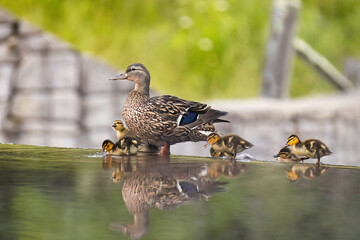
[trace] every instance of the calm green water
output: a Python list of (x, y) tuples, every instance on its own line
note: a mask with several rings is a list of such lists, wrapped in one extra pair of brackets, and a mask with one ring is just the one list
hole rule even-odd
[(67, 149), (0, 144), (0, 239), (127, 239), (132, 238), (155, 239), (299, 239), (360, 239), (360, 169), (324, 166), (316, 168), (311, 164), (283, 164), (271, 162), (230, 162), (203, 158), (181, 157), (173, 157), (166, 159), (156, 156), (102, 158), (98, 150)]

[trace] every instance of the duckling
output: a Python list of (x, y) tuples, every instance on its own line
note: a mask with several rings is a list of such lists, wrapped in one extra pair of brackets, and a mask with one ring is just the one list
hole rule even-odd
[(204, 146), (206, 147), (210, 144), (212, 144), (210, 151), (211, 156), (214, 157), (220, 157), (224, 156), (230, 159), (235, 159), (236, 155), (244, 150), (252, 147), (254, 145), (249, 142), (236, 135), (225, 135), (221, 138), (220, 135), (216, 133), (211, 133), (207, 138), (208, 143)]
[(108, 152), (112, 155), (133, 155), (137, 153), (138, 149), (138, 142), (135, 138), (129, 137), (122, 137), (118, 142), (114, 143), (110, 140), (105, 140), (102, 144), (102, 148), (104, 152)]
[(329, 155), (332, 153), (329, 149), (324, 143), (319, 140), (315, 139), (308, 139), (301, 142), (298, 136), (296, 135), (292, 135), (288, 137), (287, 142), (287, 146), (292, 146), (291, 152), (297, 156), (303, 156), (308, 157), (305, 159), (312, 158), (316, 158), (317, 160), (316, 165), (320, 165), (320, 158), (324, 156)]
[(111, 125), (114, 130), (115, 132), (116, 130), (117, 138), (120, 139), (124, 137), (131, 136), (132, 136), (131, 131), (124, 127), (124, 126), (123, 122), (120, 120), (115, 120), (112, 125)]
[[(118, 140), (124, 137), (128, 137), (128, 136), (132, 137), (134, 136), (130, 130), (126, 128), (121, 120), (115, 120), (113, 124), (112, 123), (112, 127), (116, 132)], [(158, 153), (159, 151), (159, 147), (155, 145), (148, 144), (141, 142), (138, 146), (138, 152), (147, 153)]]
[(291, 151), (287, 146), (285, 146), (280, 150), (278, 154), (272, 156), (279, 162), (295, 162), (302, 161), (308, 159), (307, 157), (303, 158), (300, 158), (298, 157), (294, 154)]
[(133, 155), (137, 153), (139, 145), (139, 141), (136, 139), (132, 137), (123, 137), (123, 138), (118, 141), (120, 141), (120, 145), (123, 150), (124, 148), (125, 153), (128, 155)]
[(158, 153), (160, 151), (160, 147), (159, 147), (155, 145), (143, 143), (141, 143), (138, 147), (138, 152), (145, 153)]

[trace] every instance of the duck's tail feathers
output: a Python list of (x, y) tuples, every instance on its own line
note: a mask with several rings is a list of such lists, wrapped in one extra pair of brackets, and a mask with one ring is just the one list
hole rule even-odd
[(225, 123), (230, 123), (230, 121), (228, 120), (220, 119), (216, 119), (212, 122), (215, 123), (222, 123), (220, 122)]

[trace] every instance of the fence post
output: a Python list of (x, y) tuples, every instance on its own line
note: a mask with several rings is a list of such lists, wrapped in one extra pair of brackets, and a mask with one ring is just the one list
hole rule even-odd
[(349, 80), (351, 80), (357, 88), (360, 88), (360, 61), (359, 59), (351, 58), (347, 58), (345, 62), (345, 74)]
[(262, 96), (273, 98), (284, 98), (289, 96), (289, 79), (291, 75), (294, 52), (292, 41), (296, 34), (296, 29), (299, 12), (302, 3), (298, 0), (275, 0), (273, 3), (272, 17), (271, 22), (271, 30), (269, 40), (268, 39), (265, 67), (263, 77)]
[(353, 87), (355, 85), (348, 78), (339, 71), (323, 56), (317, 52), (308, 44), (302, 39), (296, 36), (293, 41), (293, 45), (296, 52), (298, 56), (299, 56), (306, 62), (311, 66), (322, 76), (332, 84), (338, 89), (342, 91), (345, 91)]

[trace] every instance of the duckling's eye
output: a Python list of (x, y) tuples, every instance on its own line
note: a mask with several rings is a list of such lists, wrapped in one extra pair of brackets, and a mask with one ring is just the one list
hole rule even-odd
[(135, 71), (137, 69), (135, 68), (131, 68), (131, 71)]

